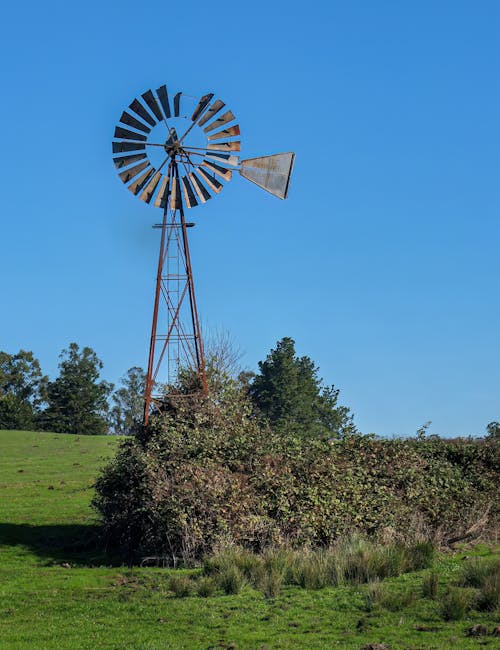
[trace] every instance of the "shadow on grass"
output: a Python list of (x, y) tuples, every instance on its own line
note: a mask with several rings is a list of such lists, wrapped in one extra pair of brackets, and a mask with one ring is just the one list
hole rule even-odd
[(124, 557), (115, 551), (106, 551), (103, 547), (103, 543), (99, 535), (100, 531), (97, 525), (37, 525), (6, 523), (0, 523), (0, 545), (13, 547), (20, 546), (28, 549), (48, 565), (66, 562), (88, 566), (121, 566), (124, 562)]

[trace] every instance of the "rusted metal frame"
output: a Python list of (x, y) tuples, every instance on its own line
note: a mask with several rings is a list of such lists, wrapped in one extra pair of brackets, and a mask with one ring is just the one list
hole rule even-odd
[(163, 359), (164, 354), (170, 339), (172, 331), (174, 327), (175, 321), (178, 317), (185, 295), (187, 291), (187, 282), (180, 298), (178, 302), (177, 308), (172, 318), (172, 321), (169, 327), (164, 344), (162, 348), (161, 354), (159, 356), (155, 370), (153, 374), (153, 382), (155, 382)]
[[(194, 335), (189, 336), (184, 329), (181, 318), (178, 318), (175, 325), (178, 335), (178, 340), (181, 344), (184, 354), (187, 359), (191, 358), (194, 365), (196, 365), (196, 356), (190, 343), (190, 339), (195, 340)], [(167, 307), (169, 311), (169, 315), (171, 315), (174, 308), (173, 302), (171, 300), (169, 295), (162, 289), (162, 294), (167, 304)], [(187, 287), (187, 281), (186, 284)]]
[[(186, 224), (184, 216), (184, 210), (181, 203), (180, 214), (182, 230), (183, 247), (184, 247), (186, 262), (186, 267), (188, 278), (189, 293), (191, 308), (193, 330), (195, 334), (195, 346), (198, 368), (201, 376), (203, 394), (208, 394), (208, 388), (205, 370), (205, 365), (203, 345), (201, 334), (201, 329), (199, 323), (191, 263)], [(174, 161), (175, 172), (178, 174), (177, 165)]]
[(198, 119), (205, 111), (214, 95), (213, 93), (202, 96), (191, 118), (192, 123), (178, 141), (180, 145), (184, 139), (192, 129), (195, 125)]

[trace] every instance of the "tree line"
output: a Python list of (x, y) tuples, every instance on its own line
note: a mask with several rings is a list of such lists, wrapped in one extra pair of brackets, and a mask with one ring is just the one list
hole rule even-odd
[[(72, 343), (60, 353), (59, 375), (52, 381), (42, 372), (40, 364), (31, 351), (21, 350), (14, 354), (0, 351), (0, 429), (34, 429), (85, 435), (96, 435), (108, 433), (130, 434), (137, 430), (142, 421), (145, 372), (141, 367), (131, 367), (121, 379), (119, 388), (99, 377), (104, 364), (90, 347), (80, 348), (77, 343)], [(281, 339), (258, 366), (258, 372), (241, 371), (237, 364), (238, 354), (225, 337), (207, 346), (207, 371), (213, 394), (217, 394), (221, 380), (231, 375), (241, 391), (249, 397), (255, 411), (255, 416), (265, 418), (273, 427), (306, 432), (310, 435), (343, 435), (355, 432), (353, 418), (349, 408), (338, 404), (339, 392), (334, 386), (325, 386), (319, 375), (319, 369), (309, 357), (296, 355), (294, 340), (288, 337)], [(185, 376), (180, 385), (172, 388), (182, 391), (186, 384)]]
[(21, 350), (13, 355), (0, 350), (0, 429), (38, 430), (85, 435), (100, 435), (108, 433), (128, 434), (140, 416), (145, 382), (144, 371), (138, 367), (131, 368), (121, 380), (121, 386), (115, 390), (113, 384), (99, 378), (104, 365), (93, 349), (86, 346), (82, 348), (73, 342), (60, 353), (59, 375), (52, 381), (43, 373), (39, 362), (32, 351)]

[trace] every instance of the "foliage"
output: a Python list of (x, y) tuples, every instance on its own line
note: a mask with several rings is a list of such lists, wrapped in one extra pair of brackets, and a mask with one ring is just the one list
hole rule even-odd
[(493, 421), (487, 425), (486, 429), (487, 433), (487, 437), (494, 440), (500, 440), (500, 422), (494, 421)]
[(471, 592), (465, 589), (456, 587), (449, 587), (444, 596), (441, 603), (441, 616), (446, 621), (462, 620), (471, 605)]
[(113, 433), (121, 435), (127, 435), (134, 434), (142, 423), (144, 404), (144, 398), (146, 379), (145, 371), (141, 367), (134, 366), (128, 370), (125, 376), (120, 379), (122, 386), (113, 393), (112, 398), (114, 404), (111, 410), (111, 418)]
[(337, 436), (355, 433), (355, 429), (349, 409), (338, 405), (339, 390), (334, 387), (322, 387), (322, 381), (318, 376), (318, 369), (308, 356), (297, 357), (295, 351), (295, 343), (293, 339), (286, 337), (278, 341), (276, 348), (271, 351), (264, 362), (259, 362), (259, 372), (250, 384), (249, 393), (255, 405), (274, 427), (297, 431), (309, 436)]
[(0, 350), (0, 429), (28, 429), (33, 427), (39, 410), (43, 400), (42, 396), (47, 379), (41, 372), (40, 364), (31, 351), (21, 350), (17, 353), (12, 355)]
[(193, 588), (193, 584), (191, 580), (188, 576), (184, 575), (175, 575), (175, 574), (170, 577), (168, 584), (168, 589), (173, 592), (175, 596), (179, 598), (183, 598), (189, 596), (192, 592)]
[(46, 390), (46, 398), (47, 406), (41, 417), (41, 422), (44, 429), (50, 431), (89, 435), (106, 434), (108, 429), (107, 417), (108, 407), (107, 398), (112, 389), (112, 385), (105, 381), (98, 381), (103, 364), (91, 348), (85, 346), (81, 351), (76, 343), (70, 343), (69, 348), (60, 353), (59, 376), (53, 381), (48, 383)]

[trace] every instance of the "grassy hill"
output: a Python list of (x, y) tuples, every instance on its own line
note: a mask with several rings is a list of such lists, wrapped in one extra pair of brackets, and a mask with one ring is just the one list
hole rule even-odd
[[(154, 568), (126, 568), (94, 546), (95, 518), (89, 506), (93, 481), (118, 444), (117, 438), (9, 431), (0, 431), (0, 648), (82, 649), (86, 648), (203, 649), (341, 648), (358, 649), (369, 643), (386, 643), (391, 649), (498, 647), (498, 639), (491, 636), (468, 638), (464, 633), (473, 624), (485, 624), (491, 632), (495, 619), (494, 613), (470, 612), (464, 620), (445, 622), (439, 614), (440, 601), (421, 598), (423, 572), (415, 572), (385, 581), (393, 599), (391, 607), (367, 606), (367, 586), (361, 586), (308, 590), (287, 586), (278, 597), (266, 600), (261, 593), (247, 587), (241, 595), (175, 598), (169, 588), (169, 570)], [(440, 558), (437, 567), (441, 578), (440, 595), (462, 570), (464, 553)], [(492, 554), (490, 549), (478, 548), (475, 554)]]

